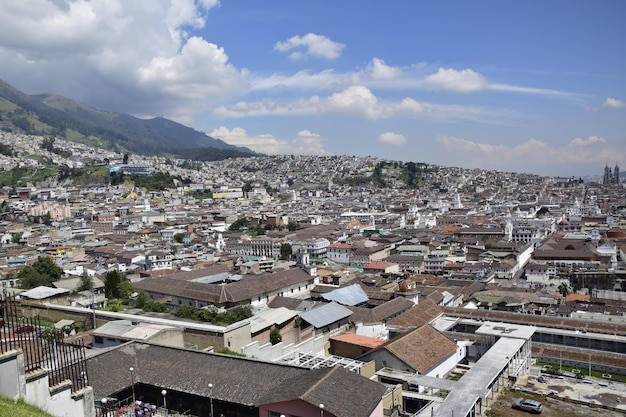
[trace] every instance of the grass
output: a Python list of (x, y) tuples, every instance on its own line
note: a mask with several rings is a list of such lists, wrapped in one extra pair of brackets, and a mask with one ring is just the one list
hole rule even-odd
[[(591, 369), (591, 376), (597, 378), (602, 379), (608, 381), (612, 381), (626, 383), (626, 376), (622, 375), (615, 374), (605, 371), (598, 371)], [(589, 376), (589, 369), (581, 367), (577, 368), (573, 367), (562, 367), (562, 372), (569, 372), (578, 373), (575, 371), (578, 371), (582, 377)], [(550, 364), (545, 362), (537, 361), (536, 365), (543, 368), (547, 368), (552, 369), (552, 373), (559, 374), (559, 366), (554, 364)], [(610, 375), (610, 378), (606, 378), (602, 375)]]
[(52, 417), (51, 415), (34, 406), (26, 404), (22, 399), (15, 401), (6, 397), (0, 396), (0, 417)]

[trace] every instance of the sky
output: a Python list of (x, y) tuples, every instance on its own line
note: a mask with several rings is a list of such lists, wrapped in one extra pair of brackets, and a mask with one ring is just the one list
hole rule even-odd
[(142, 118), (164, 116), (231, 143), (268, 154), (341, 155), (374, 156), (384, 159), (561, 176), (601, 175), (606, 164), (626, 170), (626, 0), (503, 0), (447, 1), (397, 0), (386, 2), (366, 0), (0, 0), (0, 78), (29, 94), (57, 93), (104, 110), (129, 113)]

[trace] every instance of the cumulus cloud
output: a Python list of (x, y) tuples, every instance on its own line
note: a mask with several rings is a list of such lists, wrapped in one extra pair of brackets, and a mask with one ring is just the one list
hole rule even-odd
[(424, 82), (426, 87), (439, 90), (446, 90), (463, 93), (466, 93), (478, 91), (485, 89), (488, 85), (487, 79), (482, 75), (470, 69), (457, 70), (450, 68), (448, 69), (440, 67), (436, 73), (426, 76)]
[(391, 132), (386, 132), (379, 135), (378, 140), (379, 142), (396, 146), (404, 145), (407, 141), (405, 137), (401, 134), (399, 134)]
[(570, 145), (575, 146), (584, 146), (596, 144), (601, 143), (605, 143), (606, 139), (596, 136), (591, 136), (586, 139), (581, 138), (577, 138), (573, 139), (570, 143)]
[[(200, 38), (189, 36), (187, 31), (204, 27), (210, 10), (218, 5), (217, 0), (70, 0), (33, 0), (26, 2), (10, 2), (4, 5), (0, 18), (0, 59), (5, 79), (21, 79), (28, 88), (38, 92), (51, 90), (97, 106), (144, 115), (157, 114), (176, 118), (206, 110), (215, 96), (243, 88), (247, 74), (231, 66), (223, 49)], [(49, 85), (51, 78), (55, 80), (54, 86)]]
[(626, 104), (620, 100), (612, 97), (608, 97), (603, 104), (603, 107), (622, 108)]
[(373, 79), (378, 80), (391, 80), (396, 79), (403, 75), (402, 68), (389, 66), (385, 64), (384, 60), (377, 58), (373, 58), (371, 62), (367, 65), (366, 71), (370, 74)]
[(613, 144), (601, 137), (591, 136), (586, 139), (576, 138), (563, 146), (555, 146), (532, 138), (525, 142), (515, 145), (482, 143), (452, 136), (438, 135), (437, 142), (457, 164), (465, 166), (479, 166), (489, 169), (532, 170), (531, 167), (551, 167), (557, 165), (565, 165), (593, 163), (601, 164), (608, 160), (623, 160), (626, 156), (626, 151), (622, 150), (620, 144)]
[(251, 135), (243, 128), (237, 127), (230, 129), (222, 126), (209, 133), (209, 136), (221, 139), (230, 144), (240, 146), (244, 146), (258, 152), (269, 154), (288, 154), (311, 155), (322, 155), (327, 154), (324, 150), (323, 140), (321, 136), (308, 130), (300, 130), (293, 139), (279, 139), (270, 134)]
[(241, 72), (228, 63), (228, 58), (223, 49), (198, 37), (192, 37), (184, 45), (180, 52), (173, 56), (153, 58), (147, 65), (137, 68), (138, 80), (141, 84), (156, 88), (160, 88), (170, 92), (180, 97), (200, 100), (204, 97), (218, 96), (240, 90), (241, 86), (244, 82), (244, 78)]
[(398, 100), (380, 100), (369, 88), (362, 86), (351, 86), (339, 92), (323, 97), (316, 95), (307, 98), (288, 101), (267, 100), (254, 102), (239, 102), (231, 106), (221, 106), (215, 109), (216, 115), (222, 117), (243, 117), (277, 115), (316, 115), (323, 114), (351, 116), (372, 119), (404, 118), (418, 116), (441, 120), (475, 120), (488, 121), (499, 120), (512, 115), (500, 110), (495, 111), (475, 106), (443, 105), (421, 102), (409, 97)]
[(285, 41), (278, 42), (274, 45), (274, 49), (283, 52), (287, 52), (297, 49), (289, 55), (290, 59), (295, 60), (311, 57), (330, 59), (334, 59), (338, 58), (345, 47), (342, 43), (336, 42), (324, 36), (313, 33), (309, 33), (303, 36), (296, 35)]

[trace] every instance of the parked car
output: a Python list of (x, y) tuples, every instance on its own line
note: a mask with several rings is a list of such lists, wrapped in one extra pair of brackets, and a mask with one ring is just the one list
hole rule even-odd
[(512, 408), (521, 410), (537, 414), (541, 413), (543, 410), (542, 404), (538, 401), (530, 399), (521, 399), (521, 398), (514, 401)]

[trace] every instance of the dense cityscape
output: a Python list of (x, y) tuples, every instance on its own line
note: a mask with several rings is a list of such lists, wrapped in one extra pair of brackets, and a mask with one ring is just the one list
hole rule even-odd
[[(55, 416), (171, 415), (276, 416), (294, 415), (359, 416), (506, 415), (521, 391), (531, 402), (513, 406), (552, 415), (582, 415), (598, 405), (607, 416), (626, 411), (626, 283), (626, 192), (618, 165), (599, 167), (597, 177), (565, 178), (349, 156), (263, 156), (207, 162), (121, 153), (59, 139), (2, 132), (0, 260), (3, 294), (2, 356), (23, 358), (2, 364), (3, 384), (38, 399), (37, 406)], [(15, 383), (4, 379), (16, 374)], [(46, 375), (48, 383), (36, 385)]]

